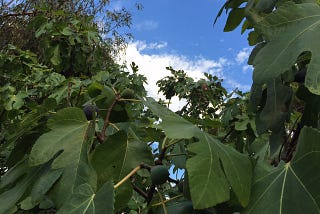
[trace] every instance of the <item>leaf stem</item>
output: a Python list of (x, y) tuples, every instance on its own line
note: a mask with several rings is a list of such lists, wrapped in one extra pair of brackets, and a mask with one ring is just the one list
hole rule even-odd
[(137, 102), (141, 102), (141, 100), (134, 99), (130, 99), (120, 98), (119, 101), (124, 101)]
[(181, 141), (183, 139), (174, 139), (170, 141), (166, 146), (168, 148), (173, 145)]
[(174, 154), (167, 154), (166, 157), (170, 157), (179, 156), (186, 156), (189, 154), (185, 153), (178, 153)]
[[(179, 194), (181, 195), (177, 195), (164, 201), (163, 202), (164, 203), (166, 203), (170, 201), (174, 200), (183, 196), (183, 194)], [(158, 203), (153, 204), (150, 206), (157, 206), (162, 205), (162, 202), (160, 202)]]
[(165, 201), (164, 201), (162, 196), (160, 192), (158, 190), (158, 194), (161, 202), (159, 203), (161, 203), (163, 208), (164, 214), (168, 214), (167, 209), (165, 203)]
[(138, 171), (141, 169), (141, 165), (140, 165), (136, 167), (128, 174), (120, 181), (115, 185), (114, 184), (114, 189), (118, 188), (120, 186), (126, 181), (133, 175)]
[(121, 130), (113, 123), (109, 122), (109, 126), (110, 125), (116, 129), (117, 131)]

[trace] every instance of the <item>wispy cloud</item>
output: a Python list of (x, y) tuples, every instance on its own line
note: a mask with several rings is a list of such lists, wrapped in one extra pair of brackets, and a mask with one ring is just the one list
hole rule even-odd
[(163, 41), (161, 42), (147, 43), (144, 41), (136, 41), (136, 42), (131, 44), (131, 45), (134, 44), (134, 45), (138, 51), (149, 50), (156, 50), (161, 49), (167, 47), (167, 42), (163, 42)]
[(237, 63), (242, 64), (246, 62), (247, 62), (247, 61), (249, 57), (251, 52), (251, 48), (244, 48), (238, 52), (236, 56), (236, 59), (235, 59)]
[(140, 31), (145, 30), (153, 30), (157, 28), (158, 28), (158, 22), (151, 20), (147, 20), (136, 24), (133, 26), (136, 30)]
[(242, 67), (242, 71), (245, 75), (246, 74), (250, 71), (250, 72), (253, 71), (253, 66), (249, 65), (243, 65)]

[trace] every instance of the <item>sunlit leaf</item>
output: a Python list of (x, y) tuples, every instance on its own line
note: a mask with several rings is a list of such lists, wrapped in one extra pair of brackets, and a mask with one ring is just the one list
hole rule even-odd
[(295, 4), (291, 1), (288, 1), (280, 6), (280, 7), (261, 21), (257, 23), (256, 27), (260, 30), (268, 43), (257, 53), (253, 63), (254, 69), (253, 78), (255, 83), (265, 83), (272, 79), (276, 78), (287, 71), (291, 69), (300, 54), (307, 51), (310, 51), (312, 55), (305, 81), (306, 87), (313, 93), (320, 94), (320, 71), (319, 73), (320, 64), (318, 59), (320, 47), (317, 39), (320, 37), (320, 7), (316, 2), (312, 3), (307, 3)]
[(55, 47), (54, 47), (51, 59), (50, 60), (52, 64), (56, 66), (60, 64), (61, 64), (60, 50), (60, 46), (58, 45)]
[(160, 125), (161, 127), (169, 138), (183, 139), (193, 137), (199, 138), (199, 142), (192, 144), (188, 147), (188, 151), (197, 154), (187, 160), (187, 167), (192, 201), (194, 208), (201, 209), (213, 206), (229, 199), (230, 191), (230, 187), (237, 197), (240, 203), (245, 206), (249, 203), (252, 169), (251, 164), (247, 156), (238, 152), (232, 148), (223, 144), (208, 133), (203, 132), (194, 125), (157, 103), (149, 97), (144, 103), (153, 113), (160, 117), (162, 121)]

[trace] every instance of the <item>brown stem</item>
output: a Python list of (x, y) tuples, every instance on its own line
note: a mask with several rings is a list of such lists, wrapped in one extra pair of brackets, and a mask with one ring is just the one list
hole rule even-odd
[(234, 129), (232, 126), (231, 129), (229, 131), (224, 137), (221, 141), (223, 143), (229, 136), (234, 130)]
[(67, 97), (67, 106), (70, 107), (71, 107), (71, 89), (72, 83), (70, 82), (68, 82), (68, 86)]
[(166, 149), (167, 151), (168, 147), (164, 147), (159, 155), (157, 160), (155, 160), (155, 164), (158, 165), (162, 165), (162, 162), (165, 157)]
[(106, 117), (104, 121), (104, 124), (102, 129), (100, 133), (100, 134), (97, 135), (97, 139), (98, 139), (100, 143), (103, 143), (105, 139), (106, 135), (105, 134), (106, 130), (110, 123), (110, 118), (111, 112), (114, 106), (117, 102), (119, 98), (117, 97), (112, 103), (110, 107), (109, 106), (108, 111)]
[(75, 106), (77, 106), (78, 105), (81, 94), (81, 93), (83, 86), (81, 85), (76, 99)]
[(286, 145), (290, 144), (289, 140), (291, 135), (292, 135), (293, 132), (296, 125), (297, 125), (299, 118), (300, 120), (300, 115), (295, 121), (293, 125), (291, 130), (290, 131), (290, 132), (287, 136), (287, 137), (285, 141), (281, 146), (278, 156), (278, 160), (280, 163), (281, 158), (281, 154), (283, 150), (283, 147)]
[(146, 199), (148, 199), (148, 194), (141, 189), (137, 186), (135, 185), (134, 180), (133, 178), (131, 181), (131, 184), (134, 190), (139, 194)]
[(297, 143), (301, 130), (303, 127), (303, 125), (299, 122), (296, 129), (290, 142), (287, 149), (285, 162), (289, 162), (292, 159), (293, 153), (295, 150)]
[(25, 12), (10, 14), (5, 14), (1, 16), (0, 15), (0, 19), (10, 17), (25, 16), (29, 16), (34, 15), (38, 12), (36, 11), (32, 11), (34, 12)]
[(147, 193), (148, 196), (147, 201), (148, 206), (152, 200), (154, 192), (155, 192), (155, 189), (156, 185), (152, 184), (150, 187), (150, 188)]

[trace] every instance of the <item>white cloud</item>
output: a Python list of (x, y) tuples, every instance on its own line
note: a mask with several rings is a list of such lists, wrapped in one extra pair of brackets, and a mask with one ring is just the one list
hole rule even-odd
[[(158, 88), (156, 84), (157, 81), (171, 74), (170, 71), (166, 70), (166, 67), (171, 66), (175, 69), (179, 70), (179, 69), (183, 70), (191, 77), (197, 80), (204, 78), (204, 71), (217, 76), (220, 78), (224, 78), (223, 72), (223, 68), (227, 63), (227, 59), (223, 58), (218, 59), (217, 61), (208, 59), (202, 57), (198, 57), (194, 59), (190, 59), (186, 56), (174, 54), (145, 54), (140, 51), (150, 49), (158, 49), (162, 47), (166, 47), (167, 43), (164, 42), (160, 43), (147, 43), (142, 41), (138, 41), (132, 43), (128, 45), (123, 61), (126, 62), (128, 67), (132, 61), (136, 63), (139, 67), (139, 73), (144, 75), (147, 79), (148, 83), (145, 87), (148, 92), (148, 96), (154, 97), (155, 99), (164, 98), (163, 94), (158, 94)], [(181, 108), (185, 103), (185, 101), (179, 101), (176, 97), (171, 100), (172, 103), (170, 108), (175, 111)]]
[(236, 59), (235, 59), (237, 63), (241, 64), (247, 61), (250, 55), (251, 51), (251, 49), (249, 48), (243, 48), (242, 50), (237, 53)]
[(253, 71), (253, 66), (251, 65), (244, 65), (243, 67), (242, 65), (242, 70), (244, 74), (246, 74), (250, 71)]
[(236, 89), (246, 92), (244, 91), (249, 91), (251, 89), (251, 85), (244, 85), (232, 79), (228, 78), (229, 79), (224, 79), (225, 83), (226, 83), (230, 86), (231, 86), (232, 89)]
[(136, 30), (140, 31), (145, 30), (153, 30), (157, 28), (158, 28), (158, 22), (151, 20), (147, 20), (136, 24), (133, 26)]
[(167, 42), (159, 42), (151, 43), (147, 43), (144, 41), (138, 41), (134, 43), (132, 43), (139, 52), (145, 50), (154, 50), (161, 49), (167, 47)]

